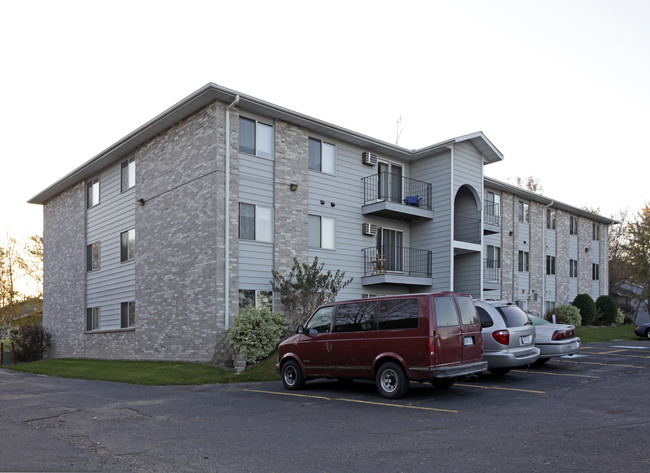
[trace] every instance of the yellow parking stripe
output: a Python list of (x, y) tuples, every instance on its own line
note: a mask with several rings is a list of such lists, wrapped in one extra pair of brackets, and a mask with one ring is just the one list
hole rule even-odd
[(580, 361), (560, 360), (556, 360), (562, 363), (585, 364), (597, 365), (602, 366), (606, 366), (623, 367), (639, 369), (645, 369), (645, 367), (644, 366), (640, 366), (621, 364), (605, 363)]
[(251, 389), (243, 389), (247, 392), (255, 392), (259, 393), (281, 395), (323, 400), (349, 402), (375, 405), (391, 407), (403, 408), (421, 410), (455, 413), (460, 412), (456, 410), (424, 407), (419, 406), (405, 405), (385, 403), (341, 398), (332, 398), (321, 396), (315, 396), (302, 394), (281, 392), (268, 391)]
[(535, 374), (540, 374), (557, 376), (580, 377), (597, 379), (601, 378), (597, 376), (583, 375), (576, 374), (560, 373), (545, 372), (534, 370), (527, 371), (525, 370), (511, 370), (514, 372), (528, 374), (526, 373)]
[(512, 388), (508, 388), (496, 386), (486, 386), (480, 385), (462, 384), (456, 383), (455, 386), (467, 387), (471, 387), (485, 389), (501, 390), (521, 392), (531, 393), (538, 394), (546, 394), (546, 392), (542, 391), (531, 390)]

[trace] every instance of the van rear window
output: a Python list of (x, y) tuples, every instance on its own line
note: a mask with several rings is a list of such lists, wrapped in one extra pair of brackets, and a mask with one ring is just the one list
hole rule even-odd
[(335, 332), (348, 332), (374, 330), (375, 328), (376, 302), (371, 302), (354, 303), (346, 304), (341, 304), (337, 306), (335, 318)]
[(434, 298), (434, 304), (436, 320), (437, 327), (454, 326), (458, 326), (459, 323), (455, 305), (452, 297), (438, 297)]
[(507, 306), (496, 307), (497, 311), (501, 314), (506, 324), (506, 327), (514, 327), (528, 325), (532, 325), (532, 321), (530, 320), (525, 312), (515, 305), (509, 305)]
[(395, 300), (387, 300), (381, 301), (379, 311), (379, 317), (378, 326), (379, 330), (404, 329), (412, 329), (418, 327), (419, 315), (419, 304), (417, 299), (397, 299)]
[(476, 309), (470, 297), (458, 296), (456, 299), (460, 310), (461, 318), (463, 325), (469, 325), (478, 324), (479, 320), (478, 318)]

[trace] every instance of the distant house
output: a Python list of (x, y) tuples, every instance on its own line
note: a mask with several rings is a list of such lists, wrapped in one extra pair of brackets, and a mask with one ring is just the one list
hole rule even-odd
[(503, 160), (502, 154), (482, 132), (457, 137), (417, 150), (406, 149), (213, 84), (208, 84), (60, 179), (29, 201), (44, 206), (44, 323), (54, 333), (53, 356), (73, 357), (192, 360), (227, 363), (232, 354), (224, 333), (243, 306), (280, 304), (271, 291), (271, 270), (289, 271), (294, 257), (307, 262), (318, 256), (328, 270), (343, 269), (355, 281), (339, 294), (339, 299), (402, 293), (455, 290), (481, 297), (513, 300), (530, 312), (539, 314), (570, 301), (579, 293), (607, 294), (607, 239), (609, 219), (484, 176), (484, 166)]
[(639, 285), (628, 282), (622, 282), (614, 285), (614, 290), (612, 295), (621, 309), (631, 314), (637, 324), (641, 324), (650, 322), (650, 317), (649, 310), (650, 304), (648, 299), (640, 300), (643, 295), (643, 288)]

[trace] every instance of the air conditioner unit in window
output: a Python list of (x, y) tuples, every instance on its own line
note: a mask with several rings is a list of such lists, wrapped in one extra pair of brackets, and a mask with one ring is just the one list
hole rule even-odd
[(363, 223), (362, 227), (362, 231), (364, 235), (375, 236), (377, 235), (378, 228), (376, 224), (370, 223)]
[(362, 158), (362, 163), (366, 165), (373, 166), (377, 165), (377, 162), (378, 158), (376, 154), (369, 152), (364, 152)]

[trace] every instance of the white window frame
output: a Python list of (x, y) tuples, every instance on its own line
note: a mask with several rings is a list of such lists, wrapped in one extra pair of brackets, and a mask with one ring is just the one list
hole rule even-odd
[[(254, 148), (253, 153), (241, 149), (242, 143), (241, 137), (242, 133), (240, 128), (239, 152), (267, 159), (274, 159), (274, 126), (250, 117), (240, 116), (240, 124), (243, 119), (254, 123), (254, 138), (253, 136)], [(270, 130), (270, 142), (265, 140), (269, 138), (268, 133)]]
[[(262, 297), (266, 297), (270, 295), (270, 300), (271, 304), (268, 308), (273, 311), (273, 293), (271, 290), (255, 289), (245, 289), (239, 288), (239, 313), (242, 313), (247, 307), (241, 305), (243, 291), (252, 291), (254, 294), (253, 308), (254, 307), (258, 309), (264, 307)], [(269, 293), (267, 294), (261, 294), (263, 293)]]
[[(135, 256), (135, 247), (136, 243), (135, 236), (135, 229), (131, 229), (120, 233), (120, 262), (128, 262), (134, 260)], [(125, 237), (126, 235), (126, 246), (124, 245)]]
[(529, 272), (529, 264), (530, 256), (529, 252), (519, 250), (518, 255), (518, 268), (519, 272)]
[[(239, 239), (248, 241), (273, 242), (274, 225), (273, 222), (273, 209), (265, 206), (243, 202), (239, 202)], [(241, 230), (241, 205), (252, 206), (254, 211), (253, 227), (254, 239), (242, 237)]]
[(121, 185), (121, 192), (125, 192), (131, 189), (135, 186), (135, 158), (131, 158), (126, 160), (121, 163), (120, 177)]
[[(337, 150), (335, 145), (317, 138), (309, 137), (309, 149), (308, 164), (309, 170), (331, 175), (336, 175), (336, 162)], [(312, 143), (314, 144), (318, 144), (319, 148), (319, 164), (318, 169), (312, 167), (311, 156)]]
[(127, 301), (121, 303), (120, 308), (120, 328), (135, 328), (136, 312), (136, 306), (135, 301)]
[[(312, 214), (308, 214), (308, 218), (319, 218), (319, 246), (315, 246), (311, 245), (311, 238), (308, 237), (310, 248), (314, 248), (330, 250), (336, 250), (336, 218), (328, 217)], [(310, 227), (309, 231), (314, 231)]]
[(552, 255), (546, 255), (546, 275), (556, 275), (556, 257)]
[(96, 271), (100, 269), (100, 242), (98, 241), (88, 244), (86, 247), (86, 272), (91, 272)]
[(570, 266), (569, 277), (572, 278), (577, 278), (578, 276), (578, 260), (570, 259)]
[(556, 230), (556, 210), (554, 209), (547, 209), (547, 217), (546, 228), (550, 230)]
[(524, 223), (530, 223), (530, 206), (529, 202), (519, 201), (519, 222)]
[(597, 223), (592, 223), (592, 239), (595, 241), (599, 241), (600, 239), (600, 225)]
[[(99, 330), (99, 325), (100, 307), (88, 307), (86, 311), (86, 316), (85, 327), (87, 332), (95, 331)], [(90, 328), (89, 325), (89, 320), (90, 322)]]
[(599, 264), (597, 263), (592, 263), (592, 280), (595, 281), (599, 281)]
[(578, 235), (578, 218), (573, 216), (570, 216), (570, 235)]
[(86, 208), (89, 209), (99, 205), (100, 201), (100, 182), (99, 177), (91, 180), (87, 181), (86, 186), (86, 194), (87, 204)]

